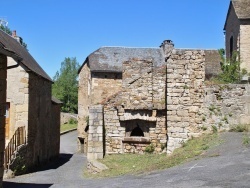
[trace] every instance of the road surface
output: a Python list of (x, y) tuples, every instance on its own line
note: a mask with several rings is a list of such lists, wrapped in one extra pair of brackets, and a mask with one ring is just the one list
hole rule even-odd
[(96, 179), (85, 179), (82, 175), (82, 171), (86, 163), (86, 157), (82, 154), (76, 153), (76, 132), (72, 132), (61, 137), (61, 155), (60, 162), (54, 166), (56, 168), (49, 168), (45, 170), (17, 177), (4, 182), (4, 188), (21, 187), (30, 188), (46, 188), (50, 187), (54, 188), (79, 188), (142, 188), (194, 188), (198, 187), (207, 188), (250, 188), (250, 147), (242, 145), (243, 133), (222, 133), (221, 138), (225, 141), (221, 145), (209, 150), (204, 158), (196, 160), (168, 169), (161, 171), (136, 176), (130, 175), (122, 176), (114, 178)]

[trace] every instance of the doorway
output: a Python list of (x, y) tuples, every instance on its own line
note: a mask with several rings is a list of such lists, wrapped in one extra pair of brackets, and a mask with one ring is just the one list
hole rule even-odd
[(5, 125), (5, 136), (8, 140), (9, 137), (9, 133), (10, 121), (10, 103), (6, 103), (6, 109), (5, 120), (6, 118)]

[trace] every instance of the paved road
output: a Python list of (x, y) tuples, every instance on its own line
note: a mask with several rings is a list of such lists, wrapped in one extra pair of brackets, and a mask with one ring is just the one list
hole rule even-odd
[(172, 188), (192, 188), (196, 187), (209, 188), (250, 188), (250, 148), (242, 145), (242, 141), (243, 135), (240, 133), (222, 133), (222, 139), (225, 140), (223, 144), (208, 151), (205, 158), (189, 162), (176, 167), (158, 172), (136, 176), (123, 176), (115, 178), (101, 179), (96, 179), (94, 180), (82, 178), (82, 169), (87, 159), (81, 154), (74, 153), (76, 152), (75, 144), (70, 145), (76, 141), (76, 133), (74, 132), (61, 137), (62, 143), (65, 141), (64, 138), (73, 141), (71, 143), (67, 141), (62, 145), (61, 152), (69, 153), (62, 155), (62, 159), (63, 163), (56, 168), (42, 171), (26, 175), (20, 176), (5, 182), (4, 187), (37, 187), (41, 188), (50, 187), (73, 187), (100, 188), (135, 188), (139, 187), (152, 188), (163, 188), (167, 187)]

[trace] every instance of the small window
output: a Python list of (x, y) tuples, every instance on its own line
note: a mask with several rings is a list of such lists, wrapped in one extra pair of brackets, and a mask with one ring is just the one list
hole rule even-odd
[(234, 44), (233, 46), (234, 42), (233, 40), (234, 40), (233, 36), (231, 36), (230, 41), (230, 58), (231, 58), (233, 54)]

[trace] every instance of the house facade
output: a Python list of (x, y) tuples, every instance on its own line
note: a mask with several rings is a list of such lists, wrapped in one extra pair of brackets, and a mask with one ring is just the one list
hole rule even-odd
[[(22, 162), (26, 170), (32, 169), (36, 165), (47, 162), (51, 159), (59, 156), (60, 138), (60, 102), (51, 96), (51, 92), (52, 80), (23, 46), (19, 42), (15, 34), (11, 36), (0, 30), (0, 41), (4, 46), (6, 48), (10, 48), (22, 57), (21, 62), (11, 57), (7, 57), (7, 65), (10, 69), (7, 70), (7, 94), (6, 98), (7, 102), (6, 107), (6, 124), (5, 129), (6, 151), (12, 143), (12, 138), (16, 136), (17, 134), (20, 135), (19, 131), (22, 130), (25, 137), (25, 142), (15, 152), (15, 156), (5, 156), (5, 165), (10, 169), (15, 168), (15, 164), (19, 163), (15, 161), (16, 158), (22, 158)], [(6, 159), (8, 158), (14, 158), (14, 160)]]
[(4, 171), (4, 160), (5, 140), (5, 128), (6, 116), (5, 118), (6, 112), (6, 99), (7, 81), (6, 83), (7, 77), (7, 58), (8, 56), (13, 58), (17, 61), (21, 60), (21, 57), (12, 50), (9, 47), (8, 49), (4, 47), (4, 46), (1, 42), (0, 45), (0, 136), (0, 159), (1, 157), (0, 164), (0, 187), (2, 187), (2, 182)]
[(230, 3), (224, 27), (225, 36), (226, 58), (230, 59), (234, 51), (237, 51), (239, 54), (239, 59), (241, 63), (240, 67), (246, 69), (249, 73), (250, 69), (250, 52), (249, 54), (250, 47), (250, 1), (248, 0), (231, 0)]
[[(103, 154), (122, 153), (144, 153), (150, 145), (153, 145), (155, 153), (167, 152), (170, 153), (180, 145), (180, 141), (184, 141), (189, 138), (192, 132), (190, 127), (189, 118), (190, 114), (195, 118), (201, 103), (197, 103), (198, 108), (193, 108), (189, 114), (189, 107), (178, 110), (173, 107), (187, 104), (191, 106), (190, 95), (196, 99), (196, 93), (189, 89), (188, 84), (197, 84), (192, 87), (200, 87), (205, 79), (205, 75), (210, 78), (220, 72), (220, 57), (217, 50), (180, 50), (174, 49), (173, 43), (167, 40), (162, 43), (161, 47), (157, 48), (137, 48), (115, 47), (102, 47), (88, 56), (79, 71), (79, 83), (78, 134), (79, 142), (83, 152), (87, 153), (88, 158), (101, 158)], [(197, 73), (200, 80), (196, 83), (192, 74), (196, 73), (196, 71), (191, 71), (191, 66), (188, 62), (196, 64)], [(205, 71), (205, 63), (212, 68)], [(176, 129), (176, 120), (180, 122)], [(177, 112), (180, 117), (174, 117)], [(185, 89), (190, 90), (185, 93)], [(193, 125), (198, 124), (193, 121)], [(182, 68), (185, 70), (177, 71)], [(179, 130), (180, 134), (176, 134)], [(213, 73), (211, 69), (215, 70)]]

